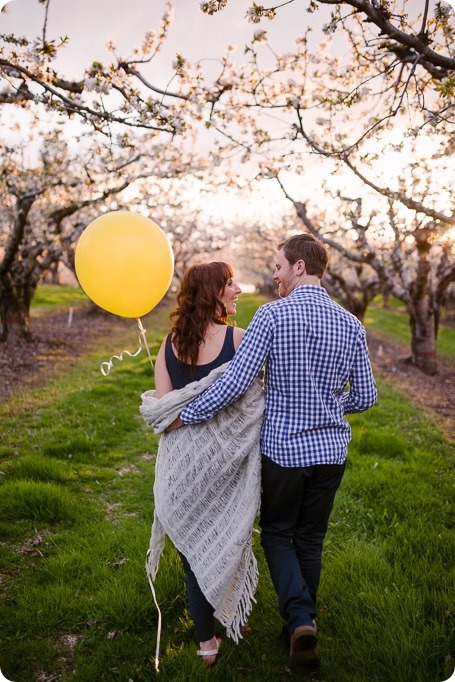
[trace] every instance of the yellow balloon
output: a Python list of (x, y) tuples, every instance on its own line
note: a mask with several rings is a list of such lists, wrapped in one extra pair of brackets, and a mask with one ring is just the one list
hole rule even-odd
[(163, 298), (169, 287), (172, 279), (174, 263), (173, 254), (168, 238), (159, 226), (151, 220), (141, 215), (127, 211), (113, 211), (100, 216), (87, 226), (79, 239), (75, 254), (75, 267), (77, 277), (82, 288), (91, 300), (104, 309), (117, 315), (129, 318), (138, 318), (147, 313)]

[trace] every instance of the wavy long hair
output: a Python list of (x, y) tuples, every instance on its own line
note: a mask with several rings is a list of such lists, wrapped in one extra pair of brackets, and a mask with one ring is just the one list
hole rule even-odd
[(204, 338), (208, 325), (212, 323), (226, 325), (228, 316), (226, 307), (219, 297), (224, 290), (228, 282), (233, 276), (233, 272), (230, 266), (223, 262), (212, 262), (205, 264), (195, 265), (189, 268), (182, 277), (180, 289), (177, 295), (177, 308), (169, 315), (173, 323), (171, 330), (171, 339), (180, 362), (188, 364), (194, 369), (197, 363), (200, 345)]

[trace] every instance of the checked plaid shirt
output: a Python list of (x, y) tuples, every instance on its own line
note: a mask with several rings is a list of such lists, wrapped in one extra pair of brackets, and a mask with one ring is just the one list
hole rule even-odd
[(208, 420), (218, 411), (232, 402), (245, 392), (265, 365), (265, 414), (261, 436), (261, 452), (283, 467), (311, 466), (317, 464), (342, 464), (346, 458), (351, 431), (344, 414), (365, 411), (376, 402), (377, 392), (369, 357), (364, 326), (356, 318), (332, 300), (322, 286), (303, 285), (298, 287), (287, 297), (261, 306), (248, 327), (239, 348), (223, 376), (183, 410), (180, 417), (187, 424)]

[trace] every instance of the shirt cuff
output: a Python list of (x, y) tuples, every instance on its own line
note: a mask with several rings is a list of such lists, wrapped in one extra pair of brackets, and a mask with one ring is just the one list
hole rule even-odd
[(205, 421), (202, 419), (198, 419), (198, 418), (194, 416), (191, 409), (187, 405), (182, 411), (179, 416), (183, 423), (186, 424), (198, 423), (200, 421)]

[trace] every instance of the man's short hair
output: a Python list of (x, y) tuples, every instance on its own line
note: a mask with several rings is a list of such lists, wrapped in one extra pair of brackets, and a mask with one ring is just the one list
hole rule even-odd
[(304, 260), (307, 274), (316, 276), (322, 278), (328, 264), (328, 253), (323, 243), (312, 235), (307, 233), (292, 236), (278, 245), (279, 250), (283, 249), (287, 260), (291, 265), (295, 264), (298, 260)]

